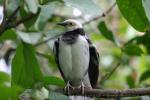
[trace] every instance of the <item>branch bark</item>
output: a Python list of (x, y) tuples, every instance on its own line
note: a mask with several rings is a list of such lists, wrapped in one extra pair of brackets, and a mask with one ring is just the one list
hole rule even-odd
[(128, 97), (143, 96), (150, 95), (150, 87), (146, 88), (137, 88), (131, 89), (117, 90), (110, 89), (108, 90), (94, 89), (88, 89), (86, 90), (85, 88), (84, 95), (81, 94), (81, 89), (78, 89), (70, 90), (70, 95), (74, 95), (83, 96), (91, 97), (104, 98), (111, 98), (124, 97)]
[[(14, 23), (10, 22), (12, 21), (14, 17), (17, 13), (19, 11), (20, 7), (15, 8), (17, 9), (12, 13), (13, 14), (9, 16), (7, 20), (4, 20), (2, 24), (2, 28), (0, 30), (0, 35), (2, 35), (4, 31), (5, 32), (7, 29), (14, 28), (25, 22), (30, 20), (35, 16), (40, 13), (39, 12), (39, 11), (35, 14), (30, 14), (23, 19), (19, 20)], [(3, 18), (6, 19), (6, 16)]]

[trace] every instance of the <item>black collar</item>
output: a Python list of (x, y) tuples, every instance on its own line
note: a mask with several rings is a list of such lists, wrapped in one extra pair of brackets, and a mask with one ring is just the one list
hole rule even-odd
[(75, 29), (71, 31), (66, 32), (63, 34), (76, 34), (85, 35), (85, 32), (83, 28), (78, 28), (76, 29)]

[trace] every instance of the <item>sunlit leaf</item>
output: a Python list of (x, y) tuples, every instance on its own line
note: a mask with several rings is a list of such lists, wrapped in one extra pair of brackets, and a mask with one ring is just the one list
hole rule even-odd
[(150, 78), (150, 70), (147, 70), (143, 73), (142, 74), (140, 78), (140, 82), (141, 82), (149, 78)]
[(100, 6), (99, 8), (97, 4), (96, 6), (96, 3), (92, 0), (63, 0), (66, 4), (79, 9), (80, 10), (84, 13), (86, 14), (97, 15), (101, 15), (102, 13), (101, 8), (100, 10)]
[(94, 33), (95, 34), (91, 34), (90, 37), (90, 39), (94, 42), (99, 41), (105, 39), (102, 35)]
[(103, 21), (99, 23), (98, 28), (102, 35), (109, 40), (110, 40), (116, 44), (118, 47), (119, 45), (119, 44), (116, 38), (115, 37), (113, 32), (107, 28), (107, 27), (104, 21)]
[(35, 100), (44, 100), (48, 98), (49, 92), (45, 87), (43, 87), (39, 89), (34, 89), (32, 95), (34, 97), (31, 97)]
[(38, 8), (38, 4), (37, 0), (25, 0), (25, 4), (26, 3), (28, 8), (30, 12), (35, 13), (37, 12)]
[(41, 82), (43, 77), (42, 78), (42, 74), (40, 68), (40, 67), (37, 60), (35, 56), (35, 52), (33, 46), (25, 43), (21, 43), (18, 47), (17, 46), (16, 53), (13, 59), (12, 64), (12, 85), (17, 85), (21, 86), (25, 88), (29, 88), (33, 86), (34, 85), (36, 84), (34, 83)]
[(146, 33), (142, 36), (138, 37), (136, 40), (138, 44), (143, 44), (146, 48), (148, 53), (150, 54), (150, 31), (146, 31)]
[(137, 45), (133, 44), (128, 44), (130, 45), (126, 45), (123, 49), (123, 51), (127, 54), (131, 56), (140, 56), (143, 52), (141, 48)]
[[(31, 100), (47, 100), (49, 93), (49, 91), (44, 87), (40, 87), (40, 88), (26, 89), (18, 96), (21, 98), (27, 98), (24, 100), (28, 99), (27, 100), (31, 98), (33, 99)], [(48, 98), (48, 100), (49, 100), (49, 99)]]
[(24, 42), (32, 44), (36, 44), (42, 36), (42, 34), (37, 32), (25, 32), (17, 31), (17, 33)]
[(61, 79), (57, 77), (51, 76), (48, 76), (44, 77), (44, 84), (47, 85), (54, 85), (58, 86), (63, 87), (65, 86), (65, 82)]
[(150, 1), (148, 0), (142, 0), (143, 6), (145, 10), (146, 15), (149, 20), (150, 23)]
[(132, 0), (117, 0), (117, 4), (120, 10), (120, 11), (124, 17), (136, 30), (141, 31), (146, 31), (148, 28), (149, 27), (149, 23), (144, 11), (142, 4), (142, 0), (136, 0), (135, 2)]
[(50, 92), (49, 95), (49, 99), (52, 100), (70, 100), (68, 97), (62, 94), (54, 92)]

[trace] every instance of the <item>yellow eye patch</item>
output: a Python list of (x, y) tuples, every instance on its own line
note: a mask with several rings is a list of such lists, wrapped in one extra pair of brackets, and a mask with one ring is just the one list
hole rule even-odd
[(73, 26), (75, 24), (71, 22), (68, 23), (69, 26)]

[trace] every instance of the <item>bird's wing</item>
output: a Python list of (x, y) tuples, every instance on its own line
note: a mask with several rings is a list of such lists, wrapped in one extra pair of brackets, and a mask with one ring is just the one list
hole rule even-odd
[(89, 42), (89, 47), (90, 59), (88, 72), (90, 81), (92, 87), (95, 88), (97, 84), (99, 73), (99, 54), (96, 48), (88, 38), (87, 37), (88, 44)]
[(57, 39), (54, 43), (53, 51), (55, 56), (55, 60), (57, 64), (57, 65), (62, 77), (63, 77), (64, 81), (67, 82), (67, 81), (64, 75), (62, 70), (61, 69), (59, 62), (59, 57), (58, 59), (59, 55), (59, 39)]

